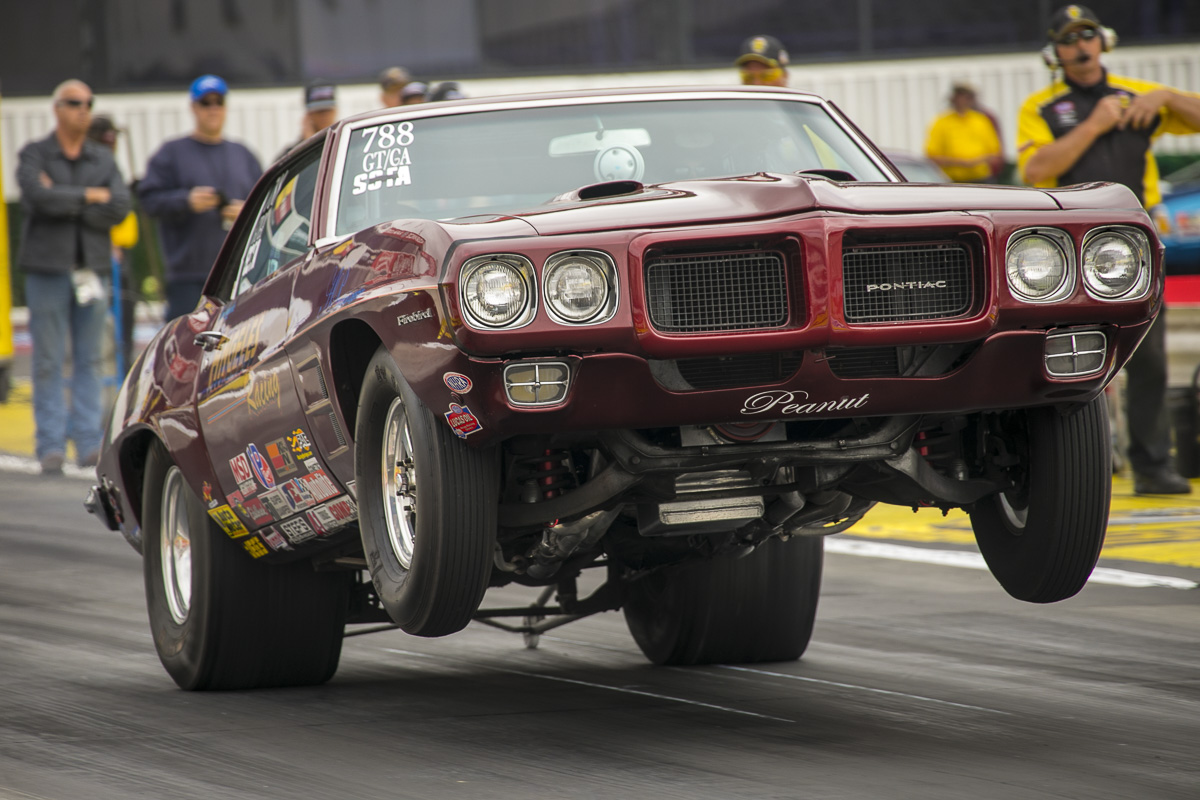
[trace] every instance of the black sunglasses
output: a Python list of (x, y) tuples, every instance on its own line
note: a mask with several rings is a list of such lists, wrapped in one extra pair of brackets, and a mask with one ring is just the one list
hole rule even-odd
[(91, 98), (84, 100), (70, 98), (59, 100), (59, 104), (74, 108), (84, 107), (85, 106), (90, 110), (93, 106), (93, 99)]
[(223, 106), (225, 102), (223, 96), (217, 96), (213, 97), (205, 97), (196, 102), (201, 106), (206, 107)]
[(1058, 38), (1057, 43), (1063, 45), (1075, 45), (1079, 40), (1087, 41), (1091, 41), (1099, 36), (1099, 32), (1093, 28), (1086, 28), (1081, 30), (1071, 31)]

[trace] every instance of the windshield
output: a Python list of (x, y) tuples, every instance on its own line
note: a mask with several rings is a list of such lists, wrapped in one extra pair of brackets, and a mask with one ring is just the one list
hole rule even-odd
[(535, 207), (582, 186), (610, 180), (635, 180), (647, 184), (768, 172), (789, 173), (812, 169), (837, 169), (869, 182), (889, 180), (820, 104), (772, 99), (688, 99), (572, 105), (466, 113), (379, 124), (351, 131), (341, 178), (335, 233), (341, 235), (397, 218), (449, 219), (463, 216), (514, 212)]

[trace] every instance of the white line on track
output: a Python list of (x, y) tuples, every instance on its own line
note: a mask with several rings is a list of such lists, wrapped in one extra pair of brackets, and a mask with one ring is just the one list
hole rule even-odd
[(741, 666), (729, 665), (714, 665), (715, 668), (755, 674), (845, 689), (898, 697), (911, 700), (1003, 715), (1011, 715), (1009, 712), (907, 693), (865, 686), (838, 682), (786, 673), (782, 673)]
[[(693, 700), (641, 690), (615, 686), (550, 675), (492, 666), (491, 669), (505, 673), (547, 680), (661, 700), (779, 722), (794, 723), (794, 720)], [(423, 653), (392, 648), (383, 648), (384, 652), (444, 661), (451, 660)]]
[[(830, 536), (825, 541), (825, 552), (831, 553), (855, 555), (983, 570), (988, 570), (981, 554), (970, 551), (955, 551), (913, 547), (880, 542)], [(1088, 582), (1137, 588), (1151, 588), (1158, 587), (1188, 590), (1200, 587), (1198, 583), (1187, 579), (1098, 567), (1092, 573)]]
[[(37, 460), (31, 458), (0, 454), (0, 472), (10, 472), (30, 474), (41, 474), (40, 466)], [(94, 468), (82, 468), (66, 462), (63, 467), (63, 476), (71, 478), (96, 481), (96, 472)]]

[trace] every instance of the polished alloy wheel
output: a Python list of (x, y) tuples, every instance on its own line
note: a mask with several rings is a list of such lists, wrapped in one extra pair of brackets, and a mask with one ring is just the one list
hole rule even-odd
[(188, 618), (192, 595), (192, 576), (191, 539), (185, 494), (188, 490), (180, 470), (176, 467), (171, 467), (163, 484), (162, 511), (162, 525), (160, 541), (163, 586), (170, 613), (175, 623), (181, 624)]
[(416, 500), (417, 487), (415, 467), (412, 455), (412, 442), (404, 406), (400, 398), (395, 398), (390, 405), (385, 422), (382, 461), (383, 500), (389, 539), (396, 559), (404, 569), (410, 569), (415, 546)]

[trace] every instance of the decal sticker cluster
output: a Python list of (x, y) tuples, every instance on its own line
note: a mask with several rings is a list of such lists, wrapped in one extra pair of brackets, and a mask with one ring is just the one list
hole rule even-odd
[[(288, 435), (274, 440), (261, 449), (254, 443), (248, 443), (244, 451), (228, 461), (239, 488), (226, 496), (227, 505), (218, 506), (214, 499), (209, 514), (231, 538), (240, 539), (249, 553), (256, 558), (273, 551), (288, 550), (315, 537), (327, 535), (355, 522), (358, 517), (351, 481), (349, 488), (350, 494), (344, 494), (313, 453), (312, 442), (303, 428), (296, 428)], [(307, 474), (286, 477), (300, 471), (301, 463)], [(253, 535), (242, 520), (258, 530)], [(205, 488), (206, 497), (211, 497), (211, 485)]]

